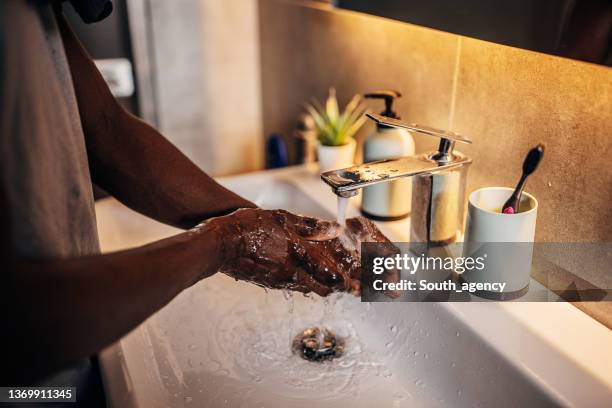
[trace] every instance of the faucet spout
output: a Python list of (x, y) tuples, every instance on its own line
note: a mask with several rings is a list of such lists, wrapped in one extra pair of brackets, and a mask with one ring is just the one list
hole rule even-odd
[(350, 197), (356, 195), (359, 189), (376, 184), (387, 182), (401, 178), (427, 174), (433, 174), (445, 171), (462, 166), (470, 161), (467, 157), (460, 155), (451, 163), (442, 164), (426, 156), (422, 157), (414, 157), (410, 156), (367, 163), (342, 169), (330, 171), (321, 174), (321, 179), (330, 186), (333, 192), (337, 195), (343, 197)]

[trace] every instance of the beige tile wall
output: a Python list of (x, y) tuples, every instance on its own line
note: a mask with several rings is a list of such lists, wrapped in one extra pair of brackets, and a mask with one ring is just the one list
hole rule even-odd
[[(397, 111), (407, 120), (454, 130), (470, 136), (475, 142), (471, 147), (461, 148), (475, 159), (468, 178), (470, 191), (482, 186), (502, 185), (513, 186), (520, 175), (521, 164), (527, 150), (539, 142), (546, 143), (546, 155), (541, 167), (528, 182), (527, 188), (540, 202), (537, 235), (538, 241), (612, 241), (612, 69), (460, 37), (403, 23), (332, 8), (319, 3), (283, 0), (260, 0), (260, 30), (262, 73), (263, 123), (265, 135), (277, 130), (288, 137), (303, 103), (313, 95), (323, 99), (329, 86), (335, 86), (344, 102), (354, 94), (385, 87), (395, 88), (405, 94), (397, 105)], [(417, 148), (430, 149), (436, 144), (417, 135)], [(370, 124), (361, 136), (373, 130)], [(376, 111), (381, 105), (372, 105)]]

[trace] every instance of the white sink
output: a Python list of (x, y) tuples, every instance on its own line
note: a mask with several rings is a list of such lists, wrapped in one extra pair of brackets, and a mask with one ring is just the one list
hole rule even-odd
[[(541, 406), (601, 407), (612, 404), (612, 332), (567, 303), (363, 303), (350, 295), (337, 295), (325, 300), (317, 296), (306, 297), (297, 294), (289, 298), (280, 291), (269, 291), (219, 274), (190, 288), (136, 329), (101, 354), (101, 363), (108, 401), (111, 407), (328, 407)], [(281, 208), (308, 215), (330, 218), (335, 214), (335, 197), (318, 179), (315, 168), (295, 167), (220, 179), (222, 183), (265, 208)], [(112, 199), (97, 204), (100, 239), (104, 251), (127, 248), (174, 234), (179, 231), (136, 214)], [(346, 355), (330, 363), (311, 363), (293, 355), (290, 348), (291, 339), (299, 330), (314, 325), (328, 326), (347, 339)], [(382, 231), (394, 241), (408, 241), (409, 221), (380, 224)], [(356, 208), (350, 208), (349, 216), (357, 214)]]

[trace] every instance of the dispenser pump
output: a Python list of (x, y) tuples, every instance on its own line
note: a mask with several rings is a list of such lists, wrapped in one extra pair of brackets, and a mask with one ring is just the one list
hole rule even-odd
[[(368, 93), (364, 95), (365, 98), (370, 99), (383, 99), (385, 103), (385, 110), (380, 115), (390, 118), (397, 119), (401, 119), (393, 109), (393, 103), (395, 99), (401, 97), (401, 93), (397, 91), (393, 90), (382, 90)], [(385, 125), (378, 124), (379, 127), (385, 127)]]

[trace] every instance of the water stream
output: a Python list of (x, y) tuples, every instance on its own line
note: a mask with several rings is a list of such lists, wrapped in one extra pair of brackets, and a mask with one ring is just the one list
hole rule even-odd
[(349, 198), (342, 197), (338, 196), (337, 199), (337, 221), (341, 226), (345, 226), (346, 220), (346, 211), (349, 199)]

